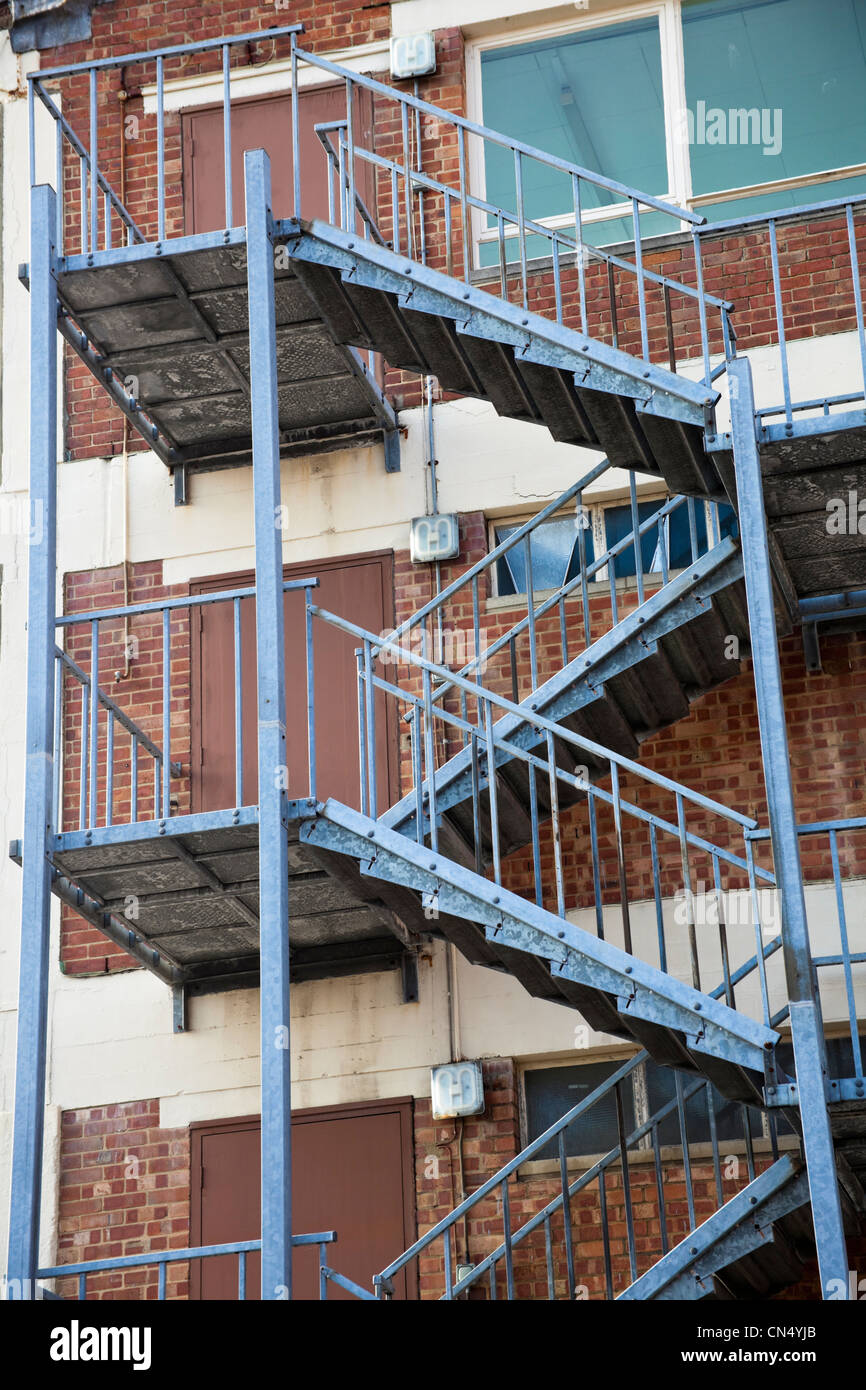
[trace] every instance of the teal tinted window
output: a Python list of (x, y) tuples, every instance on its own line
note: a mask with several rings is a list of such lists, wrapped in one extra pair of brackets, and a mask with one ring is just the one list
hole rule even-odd
[[(484, 51), (481, 60), (483, 119), (487, 126), (542, 150), (651, 194), (663, 194), (668, 187), (658, 20), (654, 19), (606, 26), (579, 33)], [(574, 211), (571, 177), (526, 157), (523, 161), (524, 206), (527, 217), (539, 219)], [(486, 200), (513, 213), (518, 210), (513, 153), (485, 143)], [(582, 203), (585, 211), (620, 201), (617, 195), (582, 184)], [(630, 219), (614, 219), (598, 231), (603, 240), (629, 239), (633, 235)], [(529, 254), (549, 254), (549, 243), (529, 248)]]
[[(693, 191), (696, 195), (806, 175), (863, 162), (866, 142), (866, 0), (716, 0), (683, 0), (682, 14), (689, 144)], [(866, 178), (855, 179), (701, 207), (710, 220), (764, 212), (864, 191)]]

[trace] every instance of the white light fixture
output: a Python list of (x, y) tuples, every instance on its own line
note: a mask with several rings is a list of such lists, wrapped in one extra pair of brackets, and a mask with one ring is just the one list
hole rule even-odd
[(432, 1068), (431, 1081), (432, 1112), (434, 1119), (449, 1119), (481, 1113), (484, 1109), (484, 1096), (481, 1066), (478, 1062), (460, 1061)]
[(412, 520), (410, 531), (410, 554), (413, 563), (423, 563), (453, 558), (459, 554), (459, 528), (457, 514), (437, 514), (432, 516), (419, 517)]
[(411, 35), (392, 37), (390, 41), (390, 70), (392, 78), (401, 79), (423, 76), (436, 72), (435, 40), (432, 31)]

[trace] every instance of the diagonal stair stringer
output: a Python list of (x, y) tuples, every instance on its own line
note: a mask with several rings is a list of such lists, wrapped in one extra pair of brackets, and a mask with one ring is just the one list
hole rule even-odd
[(809, 1202), (807, 1172), (789, 1155), (785, 1155), (754, 1179), (619, 1295), (617, 1301), (660, 1300), (699, 1300), (714, 1295), (715, 1276), (738, 1260), (774, 1242), (774, 1225)]
[(618, 1010), (626, 1019), (630, 1014), (682, 1033), (691, 1052), (705, 1053), (761, 1075), (779, 1037), (776, 1032), (652, 966), (438, 853), (331, 799), (318, 808), (316, 818), (301, 823), (300, 836), (303, 842), (358, 859), (364, 874), (437, 896), (440, 909), (482, 925), (489, 940), (549, 961), (550, 971), (616, 998)]
[(642, 402), (650, 413), (703, 427), (709, 410), (719, 400), (719, 392), (579, 332), (398, 254), (391, 249), (316, 219), (305, 223), (289, 221), (276, 224), (276, 236), (286, 239), (290, 258), (328, 266), (356, 284), (393, 295), (404, 308), (452, 320), (460, 332), (510, 346), (525, 360), (570, 371), (589, 389)]
[[(659, 640), (708, 611), (712, 597), (743, 578), (742, 557), (738, 542), (729, 536), (667, 583), (522, 701), (527, 711), (557, 722), (603, 696), (605, 682), (654, 654)], [(440, 814), (472, 795), (471, 750), (462, 749), (436, 772), (436, 807)], [(530, 749), (539, 743), (539, 731), (509, 712), (494, 723), (494, 737)], [(416, 798), (413, 790), (381, 816), (381, 823), (414, 838), (416, 831)], [(497, 767), (510, 760), (506, 750), (496, 751)], [(482, 773), (480, 786), (487, 786)]]

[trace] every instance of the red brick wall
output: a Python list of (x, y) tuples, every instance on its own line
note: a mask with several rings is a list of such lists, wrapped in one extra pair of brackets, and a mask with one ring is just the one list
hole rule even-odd
[[(84, 1262), (185, 1247), (189, 1237), (190, 1157), (189, 1130), (159, 1128), (159, 1100), (145, 1100), (66, 1112), (62, 1114), (58, 1263)], [(88, 1275), (87, 1297), (133, 1299), (157, 1297), (157, 1269), (134, 1268)], [(188, 1264), (175, 1262), (167, 1267), (167, 1297), (176, 1299), (188, 1297)], [(57, 1291), (64, 1297), (77, 1297), (77, 1279), (60, 1280)]]
[[(62, 1117), (59, 1264), (182, 1248), (190, 1242), (190, 1149), (188, 1128), (160, 1129), (157, 1099), (65, 1112)], [(432, 1121), (429, 1099), (415, 1101), (416, 1205), (419, 1237), (449, 1213), (461, 1199), (461, 1150), (464, 1194), (469, 1196), (520, 1150), (518, 1075), (511, 1058), (484, 1061), (485, 1113), (462, 1121)], [(572, 1220), (577, 1297), (596, 1300), (605, 1298), (605, 1272), (597, 1180), (572, 1200)], [(657, 1191), (653, 1164), (631, 1164), (629, 1185), (639, 1274), (661, 1255)], [(479, 1263), (502, 1243), (501, 1196), (492, 1196), (471, 1209), (465, 1233), (461, 1224), (452, 1245), (455, 1275), (457, 1262)], [(620, 1172), (611, 1169), (605, 1186), (614, 1292), (630, 1283), (625, 1204)], [(519, 1299), (548, 1299), (543, 1228), (515, 1249), (515, 1293)], [(89, 1276), (88, 1296), (92, 1298), (153, 1299), (158, 1291), (156, 1271), (136, 1269)], [(513, 1231), (560, 1193), (558, 1176), (514, 1176), (508, 1186)], [(683, 1163), (668, 1159), (663, 1163), (668, 1239), (672, 1245), (688, 1233), (688, 1211)], [(437, 1300), (445, 1287), (442, 1242), (437, 1240), (419, 1260), (420, 1298)], [(717, 1207), (712, 1164), (696, 1159), (691, 1163), (697, 1220), (706, 1219)], [(556, 1298), (566, 1297), (567, 1279), (561, 1216), (551, 1221)], [(169, 1265), (167, 1297), (188, 1298), (188, 1265)], [(818, 1299), (817, 1269), (809, 1263), (800, 1282), (783, 1297)], [(855, 1269), (866, 1253), (866, 1239), (854, 1235), (849, 1252)], [(747, 1182), (745, 1159), (738, 1180), (723, 1179), (726, 1200)], [(470, 1297), (485, 1300), (490, 1292), (485, 1276)], [(60, 1293), (76, 1297), (73, 1279), (61, 1282)], [(505, 1297), (504, 1271), (500, 1270), (498, 1293)], [(759, 1157), (756, 1166), (760, 1172), (770, 1160)]]
[[(161, 748), (163, 744), (162, 707), (163, 636), (161, 615), (140, 614), (129, 619), (129, 638), (135, 643), (135, 655), (124, 678), (124, 622), (103, 620), (99, 625), (99, 685)], [(167, 599), (185, 593), (184, 588), (162, 585), (162, 560), (129, 565), (128, 597), (125, 601), (122, 567), (67, 574), (65, 582), (65, 611), (70, 614)], [(175, 610), (171, 620), (171, 759), (182, 764), (184, 776), (171, 782), (171, 798), (176, 801), (175, 815), (189, 811), (190, 705), (189, 622), (186, 609)], [(132, 958), (68, 908), (63, 909), (61, 931), (61, 962), (66, 973), (93, 974), (133, 966)], [(63, 802), (64, 827), (70, 830), (79, 826), (81, 754), (82, 686), (68, 673), (64, 682), (63, 721), (66, 757)], [(120, 732), (115, 723), (113, 813), (116, 821), (130, 820), (132, 778), (129, 736)], [(154, 813), (153, 760), (139, 748), (137, 819), (151, 818)], [(67, 628), (66, 650), (89, 677), (91, 666), (90, 624)], [(100, 719), (96, 824), (104, 824), (107, 798), (107, 730), (104, 710)]]

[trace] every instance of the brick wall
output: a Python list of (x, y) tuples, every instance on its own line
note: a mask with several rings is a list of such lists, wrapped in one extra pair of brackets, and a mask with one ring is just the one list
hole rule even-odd
[[(143, 1100), (63, 1113), (61, 1127), (61, 1162), (58, 1263), (77, 1263), (185, 1247), (189, 1238), (190, 1150), (188, 1129), (160, 1129), (158, 1100)], [(103, 1299), (140, 1299), (157, 1297), (157, 1269), (137, 1268), (89, 1275), (87, 1297)], [(188, 1264), (175, 1262), (167, 1267), (167, 1298), (188, 1297)], [(59, 1280), (58, 1291), (62, 1297), (77, 1297), (77, 1280)]]
[[(190, 1149), (188, 1128), (160, 1129), (157, 1099), (65, 1112), (62, 1118), (59, 1263), (70, 1263), (180, 1248), (190, 1243)], [(517, 1068), (510, 1058), (484, 1061), (485, 1113), (462, 1121), (432, 1121), (429, 1099), (415, 1101), (415, 1154), (417, 1233), (421, 1236), (458, 1205), (462, 1192), (469, 1196), (520, 1150), (521, 1144)], [(598, 1182), (594, 1181), (572, 1200), (574, 1266), (579, 1298), (604, 1299), (606, 1283)], [(636, 1161), (631, 1163), (629, 1183), (638, 1273), (644, 1272), (661, 1254), (658, 1200), (654, 1166)], [(454, 1263), (479, 1263), (502, 1243), (502, 1195), (494, 1195), (475, 1206), (455, 1233), (451, 1250)], [(612, 1168), (605, 1178), (605, 1194), (614, 1292), (631, 1282), (622, 1173)], [(548, 1299), (543, 1227), (514, 1250), (515, 1294), (520, 1299)], [(508, 1186), (513, 1231), (560, 1193), (558, 1174), (513, 1177)], [(87, 1295), (92, 1298), (153, 1299), (157, 1293), (157, 1271), (134, 1269), (90, 1276)], [(688, 1208), (683, 1164), (675, 1159), (663, 1160), (668, 1240), (671, 1246), (688, 1233)], [(442, 1242), (437, 1240), (419, 1260), (419, 1291), (421, 1299), (439, 1299), (445, 1286)], [(712, 1163), (694, 1158), (692, 1165), (694, 1205), (699, 1223), (717, 1208)], [(556, 1299), (564, 1299), (568, 1284), (561, 1215), (551, 1221)], [(781, 1297), (813, 1300), (820, 1296), (815, 1262), (806, 1264), (801, 1281)], [(169, 1265), (166, 1296), (180, 1300), (189, 1296), (188, 1265)], [(866, 1256), (866, 1237), (852, 1234), (849, 1253), (855, 1269)], [(737, 1180), (723, 1176), (724, 1197), (727, 1201), (746, 1182), (744, 1158)], [(483, 1301), (490, 1296), (486, 1275), (469, 1297)], [(63, 1296), (77, 1296), (73, 1279), (59, 1282)], [(498, 1296), (505, 1297), (504, 1268), (500, 1268)], [(761, 1172), (770, 1160), (759, 1155), (755, 1166)]]

